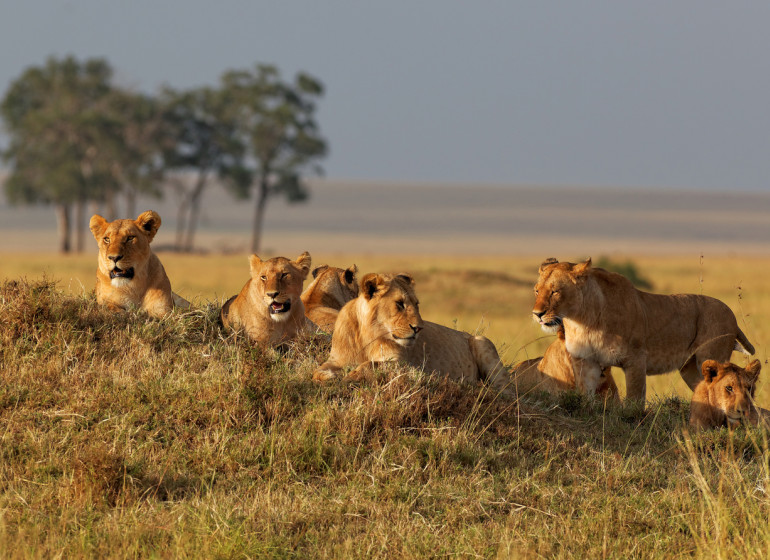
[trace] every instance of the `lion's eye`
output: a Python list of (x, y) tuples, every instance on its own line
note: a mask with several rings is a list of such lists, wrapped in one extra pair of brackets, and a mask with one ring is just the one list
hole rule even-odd
[(126, 238), (126, 242), (133, 242), (135, 238), (135, 236), (129, 236)]
[(552, 290), (552, 295), (556, 295), (560, 293), (559, 292), (558, 290), (554, 290), (553, 292)]
[(110, 241), (110, 239), (109, 237), (105, 237), (104, 236), (103, 241), (105, 245), (109, 245)]
[(727, 387), (726, 385), (726, 391), (729, 393), (733, 393), (733, 387), (728, 385)]
[(282, 273), (280, 278), (281, 280), (286, 279), (289, 275), (289, 273), (285, 272), (283, 273)]
[(538, 295), (539, 294), (539, 290), (535, 289), (534, 291), (535, 295)]
[(265, 275), (261, 275), (260, 278), (262, 281), (266, 281), (267, 280), (267, 276)]
[(402, 300), (396, 302), (397, 309), (402, 312), (405, 308), (404, 301)]

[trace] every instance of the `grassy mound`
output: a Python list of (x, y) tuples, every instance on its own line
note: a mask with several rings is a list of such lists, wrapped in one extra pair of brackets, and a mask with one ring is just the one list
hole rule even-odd
[(612, 406), (572, 393), (556, 398), (540, 394), (519, 402), (504, 401), (476, 386), (462, 385), (397, 366), (379, 372), (377, 378), (361, 386), (337, 382), (321, 387), (310, 382), (311, 371), (328, 353), (328, 339), (301, 340), (285, 355), (257, 348), (219, 328), (214, 304), (156, 321), (140, 312), (113, 314), (98, 307), (93, 296), (68, 296), (50, 282), (6, 281), (0, 290), (0, 551), (9, 558), (68, 557), (397, 557), (416, 558), (454, 556), (509, 557), (665, 557), (688, 556), (764, 558), (770, 542), (768, 484), (770, 480), (770, 455), (764, 433), (759, 430), (718, 431), (691, 437), (685, 432), (688, 404), (676, 399), (651, 403), (646, 411), (634, 405)]

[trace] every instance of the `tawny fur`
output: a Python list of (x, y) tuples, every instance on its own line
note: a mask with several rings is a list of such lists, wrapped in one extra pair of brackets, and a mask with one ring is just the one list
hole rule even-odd
[(125, 310), (131, 308), (141, 308), (154, 317), (161, 317), (171, 312), (174, 306), (189, 307), (189, 302), (172, 292), (170, 282), (160, 261), (149, 247), (161, 224), (161, 217), (154, 211), (145, 211), (136, 220), (122, 219), (109, 222), (99, 215), (92, 215), (89, 225), (99, 248), (96, 287), (96, 295), (98, 303), (114, 310)]
[[(546, 349), (544, 356), (524, 361), (513, 367), (511, 371), (512, 384), (520, 395), (534, 390), (557, 394), (572, 390), (583, 389), (577, 382), (583, 379), (582, 371), (584, 360), (572, 358), (567, 351), (564, 339), (563, 330), (559, 330), (559, 337)], [(618, 389), (611, 374), (611, 367), (602, 369), (600, 381), (595, 393), (603, 399), (610, 399), (614, 401), (619, 401), (619, 394)]]
[(377, 363), (396, 361), (420, 368), (427, 372), (437, 372), (457, 381), (484, 381), (496, 390), (510, 392), (510, 380), (493, 344), (484, 336), (476, 336), (422, 320), (419, 311), (419, 304), (413, 286), (413, 279), (408, 275), (368, 274), (361, 279), (359, 296), (345, 305), (341, 310), (335, 326), (329, 358), (313, 374), (314, 381), (325, 381), (341, 374), (347, 366), (355, 368), (348, 377), (355, 379), (366, 376)]
[(322, 330), (328, 333), (332, 332), (340, 309), (349, 301), (358, 297), (359, 288), (356, 276), (358, 269), (355, 264), (346, 269), (323, 265), (312, 270), (313, 281), (304, 291), (301, 296), (305, 309), (305, 315)]
[[(224, 327), (233, 330), (242, 329), (252, 342), (269, 347), (279, 347), (294, 339), (302, 333), (315, 330), (315, 325), (305, 317), (301, 294), (303, 283), (309, 272), (311, 261), (310, 255), (306, 251), (295, 262), (281, 256), (262, 261), (256, 254), (249, 257), (251, 278), (247, 281), (239, 294), (230, 298), (223, 306), (220, 312), (220, 318)], [(276, 308), (289, 310), (274, 312)]]
[(602, 369), (611, 366), (622, 367), (625, 373), (628, 398), (644, 400), (646, 393), (646, 376), (666, 373), (677, 369), (690, 388), (694, 390), (700, 379), (700, 368), (706, 359), (728, 361), (734, 348), (753, 354), (754, 349), (738, 326), (734, 314), (723, 302), (711, 297), (691, 294), (661, 295), (639, 291), (623, 276), (598, 268), (592, 268), (590, 259), (583, 264), (562, 263), (550, 258), (540, 266), (533, 312), (535, 320), (549, 333), (563, 327), (567, 351), (571, 356), (583, 359), (585, 366), (582, 371), (584, 392), (591, 394), (596, 390)]
[(754, 360), (745, 369), (729, 362), (721, 363), (714, 360), (706, 360), (702, 367), (703, 378), (695, 389), (692, 399), (689, 423), (692, 428), (697, 430), (717, 428), (726, 426), (732, 428), (740, 424), (757, 425), (762, 418), (767, 418), (767, 411), (756, 407), (754, 400), (756, 384), (761, 368), (760, 360)]

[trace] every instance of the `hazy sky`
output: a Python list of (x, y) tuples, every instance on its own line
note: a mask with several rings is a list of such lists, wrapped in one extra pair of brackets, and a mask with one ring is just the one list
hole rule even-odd
[(114, 66), (118, 83), (151, 92), (165, 83), (179, 88), (214, 83), (225, 69), (250, 67), (257, 61), (277, 64), (287, 78), (302, 69), (321, 79), (327, 88), (317, 116), (332, 149), (324, 165), (327, 177), (419, 181), (675, 187), (752, 190), (767, 190), (770, 165), (770, 2), (709, 0), (577, 1), (515, 1), (391, 0), (383, 2), (321, 0), (283, 1), (188, 0), (76, 1), (34, 0), (2, 3), (0, 7), (0, 87), (3, 91), (27, 66), (42, 64), (49, 55), (103, 56)]

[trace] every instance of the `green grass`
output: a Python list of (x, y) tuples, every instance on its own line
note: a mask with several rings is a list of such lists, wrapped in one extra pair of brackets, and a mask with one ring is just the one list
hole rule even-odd
[(770, 454), (765, 433), (758, 429), (687, 434), (688, 402), (676, 397), (654, 400), (644, 410), (638, 405), (609, 405), (574, 393), (555, 398), (540, 394), (518, 402), (503, 401), (475, 386), (461, 385), (394, 365), (360, 386), (337, 382), (317, 387), (309, 378), (328, 350), (327, 339), (304, 339), (284, 355), (250, 346), (242, 337), (225, 334), (216, 323), (217, 307), (209, 304), (156, 321), (141, 313), (110, 314), (97, 306), (91, 293), (69, 294), (51, 281), (4, 281), (0, 289), (0, 551), (6, 558), (341, 558), (509, 557), (554, 558), (766, 558), (770, 543)]

